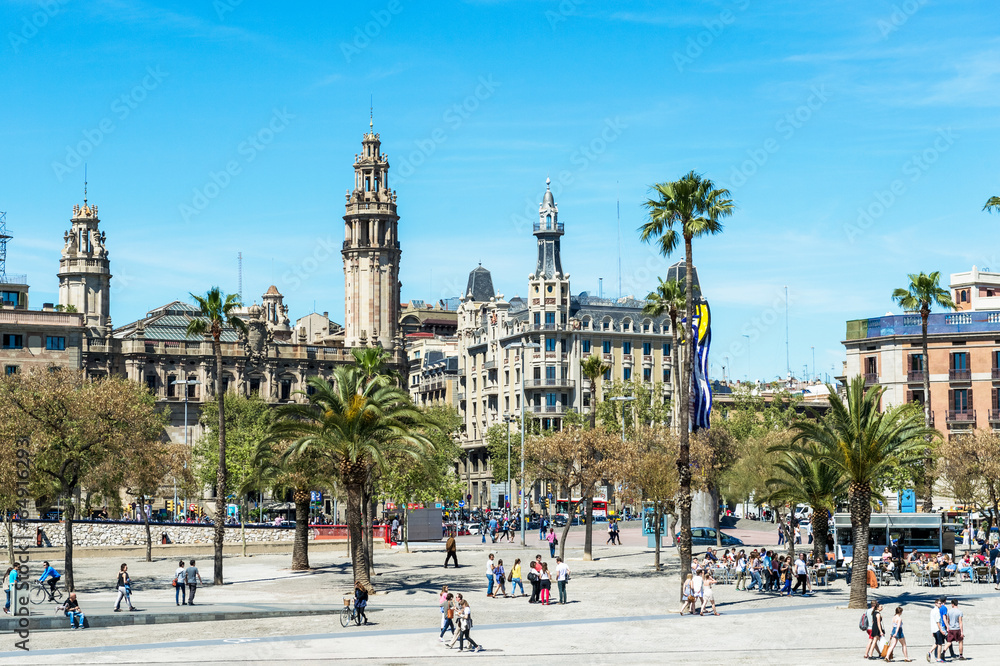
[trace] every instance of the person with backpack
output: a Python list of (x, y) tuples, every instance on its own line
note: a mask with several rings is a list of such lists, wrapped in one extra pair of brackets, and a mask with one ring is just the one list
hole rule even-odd
[(539, 603), (540, 599), (540, 593), (541, 589), (540, 582), (541, 560), (540, 553), (529, 566), (528, 580), (533, 590), (529, 599), (529, 603)]
[(869, 607), (863, 614), (859, 622), (859, 629), (866, 632), (868, 637), (868, 641), (866, 646), (865, 659), (870, 658), (872, 645), (872, 631), (871, 627), (872, 621), (872, 616), (877, 602), (871, 599)]
[(555, 556), (555, 549), (558, 544), (558, 539), (555, 533), (554, 528), (550, 528), (547, 537), (550, 549), (550, 556), (554, 558)]
[(446, 593), (442, 606), (443, 618), (442, 627), (439, 641), (444, 642), (444, 634), (450, 629), (454, 641), (456, 630), (454, 620), (454, 597), (452, 593)]
[(873, 601), (871, 606), (870, 623), (870, 637), (866, 658), (877, 658), (881, 656), (881, 650), (879, 646), (879, 641), (884, 635), (884, 629), (882, 623), (881, 610), (881, 606), (877, 601)]
[(506, 582), (506, 572), (504, 568), (502, 559), (497, 561), (496, 567), (494, 569), (494, 574), (496, 586), (496, 591), (492, 598), (496, 598), (496, 594), (501, 594), (505, 598), (509, 598), (505, 588)]

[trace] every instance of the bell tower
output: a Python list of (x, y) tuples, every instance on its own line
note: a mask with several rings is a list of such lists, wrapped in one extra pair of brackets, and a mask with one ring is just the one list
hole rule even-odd
[(398, 219), (395, 192), (389, 189), (388, 178), (389, 163), (386, 155), (381, 152), (379, 134), (373, 132), (373, 123), (370, 118), (370, 130), (363, 137), (361, 154), (355, 156), (354, 168), (355, 176), (354, 188), (346, 193), (346, 213), (344, 219), (345, 238), (342, 251), (345, 276), (345, 347), (380, 346), (391, 351), (396, 344), (400, 297), (399, 269), (400, 247), (397, 232)]
[(110, 285), (110, 264), (105, 244), (105, 234), (99, 230), (98, 207), (88, 205), (85, 186), (83, 206), (74, 204), (70, 230), (64, 233), (64, 247), (61, 254), (59, 273), (59, 301), (61, 306), (70, 307), (83, 314), (88, 336), (96, 338), (104, 338), (110, 333), (111, 323), (109, 311)]
[(554, 324), (565, 328), (569, 314), (570, 294), (569, 275), (564, 273), (561, 264), (560, 241), (564, 233), (564, 224), (558, 220), (558, 209), (550, 188), (550, 180), (546, 178), (546, 190), (539, 208), (539, 219), (534, 225), (533, 233), (537, 241), (537, 258), (535, 271), (529, 276), (529, 308), (533, 323), (555, 328)]

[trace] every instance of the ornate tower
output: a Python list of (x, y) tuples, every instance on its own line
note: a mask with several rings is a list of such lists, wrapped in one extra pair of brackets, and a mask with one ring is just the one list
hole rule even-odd
[(109, 312), (110, 282), (110, 264), (105, 246), (105, 234), (99, 230), (98, 206), (89, 207), (85, 189), (83, 206), (74, 205), (71, 229), (64, 234), (65, 244), (60, 258), (59, 283), (59, 302), (64, 307), (72, 306), (76, 311), (85, 314), (84, 321), (90, 337), (103, 338), (110, 334), (111, 323)]
[(535, 223), (533, 233), (537, 240), (537, 262), (535, 272), (529, 276), (529, 309), (531, 310), (532, 324), (550, 325), (549, 331), (556, 327), (552, 325), (566, 326), (569, 309), (570, 294), (569, 275), (563, 273), (561, 265), (560, 248), (560, 240), (564, 233), (564, 224), (558, 221), (558, 209), (550, 189), (550, 180), (546, 178), (546, 191), (539, 209), (539, 220)]
[(345, 275), (345, 347), (380, 345), (387, 350), (394, 349), (398, 328), (400, 293), (399, 273), (400, 248), (397, 232), (396, 193), (388, 188), (388, 157), (380, 151), (380, 140), (370, 120), (370, 131), (364, 135), (362, 154), (354, 156), (355, 188), (346, 194), (345, 239), (342, 251)]

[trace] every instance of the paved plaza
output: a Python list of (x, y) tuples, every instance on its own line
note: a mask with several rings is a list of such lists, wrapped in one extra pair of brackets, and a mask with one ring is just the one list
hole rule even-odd
[[(652, 552), (646, 549), (637, 528), (626, 527), (622, 546), (606, 546), (603, 531), (595, 532), (595, 562), (582, 562), (582, 531), (575, 527), (566, 547), (572, 575), (567, 606), (529, 605), (526, 599), (488, 599), (485, 594), (486, 552), (494, 552), (509, 567), (518, 556), (525, 561), (539, 554), (553, 563), (536, 533), (528, 533), (527, 550), (516, 543), (482, 544), (478, 537), (459, 538), (459, 569), (444, 569), (441, 544), (414, 544), (408, 554), (401, 548), (376, 552), (376, 593), (370, 601), (370, 626), (342, 628), (335, 613), (352, 587), (349, 560), (342, 553), (314, 553), (311, 573), (290, 572), (290, 554), (226, 558), (227, 584), (220, 588), (206, 586), (198, 590), (195, 608), (176, 607), (170, 582), (176, 560), (128, 561), (135, 583), (136, 615), (159, 618), (180, 614), (185, 621), (156, 620), (153, 624), (107, 627), (103, 619), (124, 616), (110, 612), (116, 596), (111, 588), (119, 561), (92, 559), (78, 561), (79, 599), (94, 626), (86, 630), (36, 630), (31, 633), (29, 654), (14, 651), (15, 636), (9, 632), (0, 654), (5, 664), (274, 663), (416, 663), (455, 658), (512, 663), (665, 663), (677, 660), (701, 664), (835, 664), (860, 661), (865, 637), (858, 629), (859, 611), (846, 609), (847, 593), (843, 579), (804, 598), (735, 590), (733, 585), (716, 586), (720, 617), (680, 617), (676, 612), (678, 562), (673, 548), (663, 551), (664, 572), (654, 573)], [(998, 664), (996, 627), (1000, 616), (1000, 595), (990, 584), (947, 586), (943, 592), (960, 599), (966, 613), (966, 655), (982, 664)], [(444, 583), (470, 600), (474, 621), (473, 636), (486, 650), (475, 655), (447, 649), (438, 641), (440, 619), (436, 595)], [(906, 604), (905, 625), (912, 658), (922, 662), (931, 638), (925, 629), (928, 604), (943, 591), (916, 586), (905, 577), (903, 585), (878, 589), (890, 615), (897, 603)], [(204, 577), (211, 578), (211, 560), (198, 560)], [(281, 612), (319, 612), (315, 615), (283, 616)], [(221, 612), (245, 619), (214, 620)], [(758, 532), (761, 541), (771, 541), (771, 532)], [(253, 618), (255, 611), (269, 616)]]

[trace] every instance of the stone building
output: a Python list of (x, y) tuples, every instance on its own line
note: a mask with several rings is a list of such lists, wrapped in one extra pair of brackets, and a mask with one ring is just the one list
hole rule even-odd
[(445, 405), (457, 407), (458, 363), (458, 339), (453, 336), (440, 336), (427, 333), (418, 332), (406, 335), (406, 347), (408, 363), (408, 373), (407, 386), (414, 404), (421, 406)]
[[(466, 424), (462, 445), (468, 454), (459, 466), (460, 477), (466, 479), (472, 507), (489, 504), (489, 484), (495, 480), (485, 449), (485, 434), (490, 427), (521, 415), (538, 420), (541, 428), (560, 429), (568, 412), (589, 413), (602, 397), (602, 382), (597, 385), (597, 396), (591, 395), (589, 381), (582, 375), (581, 362), (592, 354), (599, 354), (610, 367), (603, 381), (643, 382), (651, 387), (654, 401), (670, 398), (671, 335), (669, 318), (643, 316), (645, 301), (632, 298), (606, 299), (571, 294), (570, 277), (561, 264), (560, 240), (566, 231), (548, 182), (533, 231), (536, 241), (536, 262), (528, 280), (528, 297), (508, 300), (494, 290), (490, 272), (481, 266), (473, 270), (458, 310), (458, 406)], [(538, 488), (529, 490), (529, 499), (537, 502)]]

